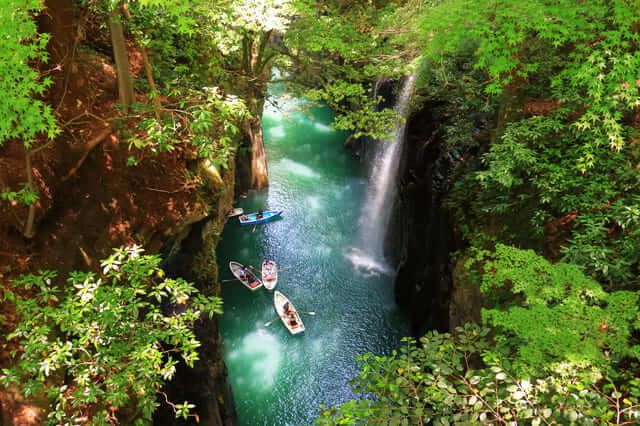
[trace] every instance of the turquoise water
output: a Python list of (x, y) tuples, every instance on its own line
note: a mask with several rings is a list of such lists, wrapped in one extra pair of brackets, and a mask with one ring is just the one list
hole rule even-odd
[(259, 268), (263, 257), (271, 258), (287, 269), (280, 272), (277, 289), (289, 297), (299, 311), (316, 311), (316, 316), (303, 315), (306, 333), (296, 336), (291, 336), (279, 320), (266, 328), (264, 324), (274, 318), (273, 294), (262, 288), (252, 293), (238, 282), (223, 282), (225, 312), (221, 319), (221, 328), (225, 343), (225, 357), (241, 425), (312, 425), (321, 405), (333, 405), (354, 397), (349, 382), (358, 372), (356, 356), (368, 352), (389, 353), (409, 331), (407, 320), (394, 304), (392, 277), (384, 274), (364, 273), (351, 262), (357, 258), (358, 220), (367, 184), (365, 168), (341, 147), (347, 134), (331, 130), (331, 111), (325, 107), (312, 107), (299, 100), (281, 96), (276, 99), (279, 109), (269, 104), (263, 116), (264, 137), (269, 162), (270, 184), (268, 191), (241, 198), (236, 204), (248, 211), (263, 209), (284, 209), (283, 219), (255, 227), (240, 227), (236, 219), (230, 220), (225, 228), (218, 251), (221, 279), (231, 278), (227, 262), (234, 260)]

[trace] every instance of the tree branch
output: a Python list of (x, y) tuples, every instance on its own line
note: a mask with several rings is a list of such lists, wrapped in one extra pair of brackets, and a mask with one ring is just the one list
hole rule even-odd
[(111, 127), (107, 127), (100, 132), (85, 145), (84, 153), (76, 164), (67, 174), (62, 180), (62, 183), (66, 181), (76, 173), (82, 165), (92, 150), (100, 144), (112, 131)]

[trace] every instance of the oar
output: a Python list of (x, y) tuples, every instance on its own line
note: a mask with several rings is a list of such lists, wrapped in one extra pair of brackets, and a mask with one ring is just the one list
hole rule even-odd
[(280, 318), (281, 317), (277, 316), (275, 318), (271, 320), (264, 324), (264, 327), (268, 327), (274, 322)]
[(305, 311), (295, 310), (290, 312), (297, 313), (305, 314), (309, 315), (314, 316), (316, 315), (316, 312), (310, 311)]
[(286, 266), (288, 267), (284, 267), (277, 270), (279, 272), (284, 271), (282, 270), (290, 269), (290, 267)]

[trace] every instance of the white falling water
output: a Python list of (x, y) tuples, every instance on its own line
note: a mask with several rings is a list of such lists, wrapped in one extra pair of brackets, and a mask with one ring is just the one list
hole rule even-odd
[(396, 194), (396, 179), (403, 146), (405, 138), (406, 122), (409, 104), (415, 87), (416, 73), (412, 73), (405, 81), (396, 103), (395, 110), (401, 118), (397, 126), (392, 140), (380, 143), (373, 161), (368, 188), (359, 223), (360, 227), (360, 247), (352, 249), (348, 256), (359, 271), (370, 273), (389, 272), (384, 255), (384, 244), (386, 232), (389, 223)]

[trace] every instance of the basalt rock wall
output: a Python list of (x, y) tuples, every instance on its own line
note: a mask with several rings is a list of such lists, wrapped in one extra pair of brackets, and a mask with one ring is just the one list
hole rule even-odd
[[(160, 409), (155, 413), (154, 424), (160, 426), (195, 424), (210, 426), (233, 426), (236, 422), (236, 413), (231, 390), (227, 380), (227, 369), (222, 356), (223, 344), (219, 329), (217, 318), (205, 319), (195, 329), (198, 339), (202, 345), (199, 349), (199, 359), (192, 368), (180, 363), (177, 368), (176, 377), (164, 388), (168, 400), (176, 402), (188, 401), (197, 406), (192, 412), (197, 415), (186, 420), (176, 419), (172, 407), (164, 402), (165, 395), (159, 395)], [(235, 171), (233, 167), (221, 175), (213, 175), (209, 177), (218, 183), (209, 205), (213, 207), (207, 217), (191, 226), (188, 231), (181, 235), (177, 235), (166, 243), (163, 250), (165, 255), (164, 268), (169, 276), (181, 277), (193, 282), (203, 294), (219, 296), (221, 292), (217, 268), (216, 249), (220, 234), (227, 220), (226, 214), (232, 207), (234, 197)], [(218, 181), (218, 177), (222, 177), (222, 182)]]
[(430, 330), (449, 331), (469, 321), (479, 322), (482, 299), (476, 286), (471, 285), (468, 272), (464, 266), (465, 257), (453, 258), (452, 254), (465, 248), (465, 243), (460, 238), (451, 214), (446, 205), (449, 193), (456, 179), (463, 176), (471, 159), (479, 157), (491, 136), (490, 128), (494, 128), (493, 118), (480, 112), (474, 120), (475, 130), (471, 137), (478, 142), (473, 151), (462, 152), (447, 142), (444, 136), (443, 124), (447, 122), (447, 105), (427, 102), (411, 115), (408, 122), (405, 147), (398, 175), (399, 194), (386, 244), (386, 250), (389, 257), (397, 261), (397, 273), (395, 281), (396, 301), (410, 317), (413, 336), (420, 337)]
[(431, 110), (427, 105), (411, 116), (408, 123), (404, 154), (398, 177), (400, 203), (392, 222), (395, 236), (386, 243), (389, 250), (397, 255), (398, 263), (395, 285), (396, 300), (410, 316), (413, 336), (421, 336), (428, 330), (446, 331), (449, 327), (449, 302), (451, 297), (452, 267), (450, 256), (456, 245), (453, 236), (453, 230), (444, 203), (450, 183), (449, 174), (455, 159), (443, 149), (444, 145), (435, 131)]

